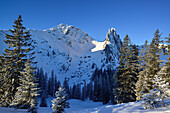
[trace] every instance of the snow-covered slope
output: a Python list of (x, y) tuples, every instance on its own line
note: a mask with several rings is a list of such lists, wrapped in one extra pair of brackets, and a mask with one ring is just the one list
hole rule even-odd
[[(132, 102), (120, 104), (112, 105), (106, 104), (108, 105), (102, 105), (102, 103), (100, 102), (95, 102), (87, 100), (85, 101), (78, 100), (74, 99), (69, 99), (71, 100), (68, 100), (70, 104), (70, 108), (65, 109), (65, 113), (170, 113), (170, 99), (166, 99), (165, 102), (167, 104), (166, 107), (162, 107), (154, 109), (150, 109), (146, 110), (142, 108), (142, 104), (141, 101), (137, 102)], [(25, 109), (20, 109), (8, 108), (0, 107), (0, 109), (1, 113), (27, 113), (27, 110)], [(38, 113), (52, 113), (52, 108), (50, 107), (52, 104), (51, 102), (52, 98), (48, 98), (47, 101), (48, 107), (38, 107)]]
[(79, 101), (74, 99), (70, 99), (72, 100), (69, 100), (70, 104), (70, 108), (66, 110), (66, 113), (170, 113), (170, 105), (169, 105), (170, 100), (166, 100), (166, 104), (169, 104), (166, 107), (162, 107), (154, 109), (150, 109), (146, 110), (142, 108), (142, 103), (141, 101), (137, 102), (132, 102), (120, 104), (112, 105), (101, 105), (101, 103), (100, 102), (96, 102), (95, 104), (95, 102), (87, 101)]
[[(115, 29), (111, 29), (106, 36), (106, 37), (105, 41), (101, 42), (96, 41), (92, 38), (86, 33), (82, 31), (82, 30), (71, 25), (67, 25), (61, 24), (57, 26), (43, 31), (29, 29), (30, 32), (32, 36), (33, 41), (34, 39), (33, 44), (35, 47), (36, 55), (35, 53), (36, 59), (34, 59), (38, 62), (37, 66), (40, 68), (42, 67), (44, 71), (48, 73), (48, 76), (51, 76), (51, 73), (53, 69), (55, 74), (58, 78), (58, 79), (62, 81), (66, 76), (70, 81), (70, 83), (74, 83), (83, 82), (84, 80), (88, 82), (92, 74), (96, 68), (102, 68), (104, 61), (105, 63), (107, 50), (104, 50), (106, 46), (107, 45), (108, 45), (112, 52), (112, 56), (115, 60), (117, 65), (117, 63), (119, 56), (119, 50), (121, 46), (121, 41), (119, 37), (116, 33)], [(2, 41), (5, 40), (5, 33), (10, 34), (9, 30), (0, 30), (0, 54), (2, 53), (4, 48), (8, 46)]]

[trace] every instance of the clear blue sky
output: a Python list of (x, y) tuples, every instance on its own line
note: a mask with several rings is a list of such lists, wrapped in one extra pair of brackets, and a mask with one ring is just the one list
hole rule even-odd
[(131, 39), (133, 43), (138, 44), (144, 44), (145, 40), (147, 40), (150, 42), (153, 37), (153, 35), (157, 28), (165, 35), (162, 36), (167, 36), (170, 32), (170, 0), (0, 0), (0, 29), (11, 29), (14, 21), (18, 17), (18, 13), (22, 15), (24, 22), (24, 26), (28, 28), (42, 30), (50, 28), (55, 26), (61, 23), (66, 24), (70, 24), (81, 29), (86, 32), (93, 38), (99, 41), (104, 40), (109, 28), (114, 27), (122, 40), (127, 33)]

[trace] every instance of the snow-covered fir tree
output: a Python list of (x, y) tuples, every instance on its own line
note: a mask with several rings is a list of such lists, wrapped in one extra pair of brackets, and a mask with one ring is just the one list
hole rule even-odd
[(157, 90), (158, 90), (158, 97), (162, 100), (162, 104), (165, 108), (164, 99), (169, 96), (170, 96), (170, 82), (169, 84), (170, 78), (170, 50), (169, 52), (170, 47), (169, 42), (170, 44), (170, 37), (166, 37), (167, 40), (166, 41), (167, 45), (168, 43), (167, 50), (169, 50), (165, 53), (169, 56), (167, 60), (168, 61), (164, 61), (166, 62), (159, 68), (161, 68), (160, 71), (159, 70), (155, 76), (154, 82)]
[(165, 107), (164, 99), (169, 96), (170, 96), (170, 93), (168, 88), (169, 84), (170, 83), (165, 81), (167, 80), (164, 78), (163, 78), (165, 74), (165, 77), (167, 73), (165, 73), (165, 68), (163, 67), (157, 74), (156, 76), (155, 74), (154, 84), (155, 82), (156, 88), (155, 88), (157, 92), (157, 99), (158, 97), (161, 102), (162, 100), (162, 105)]
[(67, 100), (67, 95), (64, 88), (60, 87), (58, 90), (58, 92), (57, 90), (55, 94), (56, 98), (52, 100), (52, 105), (53, 113), (62, 113), (64, 110), (64, 108), (69, 108), (69, 104)]
[(38, 95), (37, 90), (37, 86), (35, 74), (35, 68), (32, 67), (30, 63), (26, 63), (25, 66), (24, 72), (21, 73), (22, 77), (19, 78), (21, 82), (20, 86), (16, 88), (18, 89), (15, 95), (15, 98), (10, 105), (13, 106), (15, 106), (17, 108), (24, 108), (29, 109), (32, 113), (33, 111), (35, 112), (36, 107), (37, 103), (37, 99), (36, 99)]
[(34, 48), (35, 47), (31, 46), (32, 40), (30, 37), (31, 36), (28, 30), (27, 32), (25, 27), (23, 27), (22, 22), (21, 16), (20, 14), (17, 20), (15, 20), (13, 27), (14, 27), (12, 30), (10, 29), (11, 34), (5, 34), (6, 40), (3, 41), (8, 45), (8, 48), (4, 49), (4, 53), (2, 53), (4, 57), (3, 70), (3, 79), (4, 81), (2, 85), (1, 86), (1, 90), (2, 88), (4, 92), (1, 98), (1, 102), (0, 102), (2, 106), (9, 106), (14, 98), (15, 94), (16, 93), (21, 82), (20, 79), (23, 75), (20, 73), (24, 72), (25, 64), (29, 58), (30, 63), (36, 63), (32, 61), (34, 58), (32, 55), (35, 53), (32, 51)]
[(158, 98), (159, 90), (155, 89), (153, 89), (148, 92), (150, 93), (145, 93), (142, 98), (142, 107), (145, 109), (152, 109), (156, 108), (160, 106), (160, 102)]

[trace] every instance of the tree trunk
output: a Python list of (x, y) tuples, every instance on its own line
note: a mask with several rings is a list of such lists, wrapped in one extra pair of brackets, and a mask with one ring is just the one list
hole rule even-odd
[(162, 97), (162, 101), (163, 107), (165, 107), (164, 100)]

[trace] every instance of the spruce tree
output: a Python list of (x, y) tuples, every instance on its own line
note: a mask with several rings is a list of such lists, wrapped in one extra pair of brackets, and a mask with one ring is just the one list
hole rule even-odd
[(99, 92), (98, 91), (99, 88), (98, 85), (99, 87), (98, 82), (98, 77), (96, 75), (94, 78), (94, 93), (93, 98), (94, 96), (93, 100), (94, 102), (98, 102), (99, 100), (98, 101), (99, 94), (98, 96)]
[(147, 72), (149, 67), (148, 68), (148, 64), (149, 54), (148, 56), (149, 52), (148, 42), (146, 39), (144, 46), (142, 46), (142, 47), (139, 58), (140, 62), (139, 60), (140, 66), (139, 71), (140, 71), (138, 76), (138, 80), (136, 84), (136, 100), (141, 100), (142, 95), (145, 91), (146, 93), (146, 86), (147, 88), (146, 84), (147, 85), (145, 81), (145, 77), (146, 79), (148, 74)]
[[(170, 82), (169, 84), (170, 78), (170, 37), (169, 37), (164, 38), (168, 40), (164, 41), (168, 44), (166, 50), (167, 48), (167, 52), (165, 54), (169, 56), (165, 62), (161, 67), (160, 71), (156, 73), (158, 74), (156, 76), (154, 82), (156, 85), (159, 92), (159, 95), (157, 95), (161, 98), (163, 106), (165, 107), (164, 100), (164, 98), (168, 97), (169, 95), (170, 97), (169, 89), (170, 91)], [(170, 34), (168, 35), (170, 36)]]
[(3, 64), (3, 71), (5, 72), (3, 75), (4, 82), (3, 83), (1, 86), (4, 90), (4, 94), (2, 95), (1, 102), (0, 102), (2, 106), (9, 106), (14, 98), (14, 96), (17, 91), (17, 86), (18, 88), (21, 83), (20, 78), (22, 76), (24, 76), (20, 73), (24, 72), (25, 64), (29, 58), (29, 62), (32, 64), (33, 63), (37, 63), (32, 61), (35, 58), (31, 55), (35, 54), (32, 52), (33, 48), (31, 45), (32, 41), (30, 37), (31, 36), (28, 30), (27, 32), (25, 27), (23, 27), (22, 22), (21, 16), (20, 14), (17, 20), (15, 20), (13, 27), (14, 27), (12, 30), (10, 29), (11, 34), (5, 34), (6, 40), (3, 41), (8, 45), (8, 48), (5, 49), (3, 54), (5, 62)]
[(155, 76), (160, 69), (160, 63), (161, 65), (160, 56), (160, 52), (161, 52), (159, 48), (161, 41), (162, 43), (161, 38), (161, 34), (159, 34), (159, 30), (157, 29), (154, 35), (154, 39), (153, 37), (152, 41), (149, 46), (149, 54), (147, 66), (148, 66), (146, 75), (145, 76), (145, 85), (146, 83), (145, 87), (146, 91), (144, 92), (149, 93), (149, 91), (155, 88), (156, 86), (154, 82)]
[(1, 101), (3, 94), (4, 96), (4, 92), (5, 90), (2, 86), (4, 82), (3, 76), (4, 78), (3, 74), (4, 76), (3, 66), (4, 60), (3, 56), (0, 56), (0, 103), (2, 100)]
[[(170, 68), (170, 35), (169, 33), (169, 37), (165, 37), (166, 40), (165, 41), (167, 45), (166, 49), (167, 49), (166, 55), (168, 55), (168, 56), (167, 60), (165, 64), (165, 68), (164, 69), (166, 70), (164, 70), (166, 74), (167, 75), (162, 77), (165, 79), (166, 79), (166, 83), (168, 83), (170, 80), (170, 70), (169, 72)], [(170, 89), (170, 82), (168, 88)]]
[[(102, 102), (103, 104), (107, 104), (109, 102), (110, 98), (109, 85), (107, 74), (106, 72), (103, 73), (102, 84), (102, 95), (101, 93), (102, 97)], [(100, 93), (100, 88), (98, 92)]]
[(45, 73), (43, 81), (43, 94), (45, 98), (48, 96), (47, 90), (48, 86), (47, 82), (48, 78), (48, 77), (47, 73)]
[(46, 99), (47, 98), (43, 97), (41, 99), (40, 107), (47, 107), (47, 104)]
[(115, 83), (113, 88), (115, 89), (113, 89), (114, 93), (114, 102), (117, 103), (121, 103), (122, 102), (121, 99), (121, 95), (122, 89), (120, 88), (124, 86), (121, 84), (121, 80), (122, 76), (120, 75), (122, 75), (124, 71), (125, 59), (125, 55), (124, 46), (126, 45), (122, 44), (120, 51), (120, 52), (119, 66), (117, 68), (117, 72), (115, 78), (114, 76), (115, 80)]
[(37, 105), (37, 101), (36, 98), (38, 94), (37, 93), (37, 83), (35, 83), (36, 81), (35, 72), (35, 68), (32, 67), (30, 63), (26, 63), (25, 66), (24, 72), (21, 72), (22, 77), (19, 78), (21, 82), (20, 86), (16, 88), (18, 89), (15, 95), (15, 98), (10, 105), (13, 106), (15, 106), (17, 108), (24, 108), (28, 109), (32, 112), (35, 111), (36, 105)]
[(60, 86), (58, 85), (57, 76), (55, 74), (54, 82), (54, 86), (55, 92), (59, 89)]
[(64, 82), (63, 83), (63, 87), (65, 90), (67, 95), (67, 99), (71, 98), (70, 97), (69, 84), (68, 83), (69, 79), (65, 78)]
[(69, 104), (67, 100), (67, 96), (64, 88), (60, 87), (58, 91), (57, 90), (55, 94), (56, 98), (52, 100), (52, 105), (53, 113), (60, 113), (64, 112), (64, 108), (69, 108)]
[(120, 60), (120, 64), (118, 68), (118, 72), (117, 75), (118, 75), (117, 79), (117, 83), (116, 92), (117, 103), (129, 102), (134, 101), (136, 100), (135, 91), (135, 86), (137, 79), (137, 66), (138, 68), (137, 61), (137, 56), (135, 56), (135, 51), (131, 44), (130, 38), (129, 38), (127, 34), (126, 37), (124, 39), (123, 44), (120, 51), (121, 58)]
[(51, 89), (51, 93), (53, 94), (51, 94), (54, 98), (55, 92), (55, 85), (54, 74), (54, 70), (52, 70), (51, 75), (51, 87), (50, 85)]
[(82, 89), (82, 94), (81, 99), (83, 102), (86, 98), (87, 100), (87, 90), (86, 81), (84, 81), (84, 85)]
[(75, 99), (81, 99), (81, 84), (79, 82), (76, 86), (75, 91), (75, 95), (74, 93)]
[(90, 100), (93, 100), (94, 96), (93, 98), (94, 92), (93, 88), (94, 89), (93, 83), (91, 80), (90, 83), (87, 85), (88, 89), (88, 95)]

